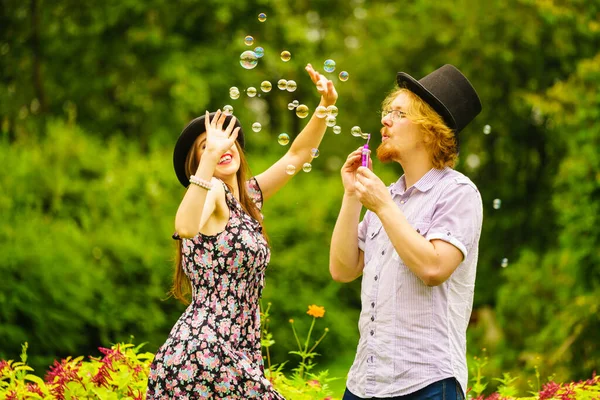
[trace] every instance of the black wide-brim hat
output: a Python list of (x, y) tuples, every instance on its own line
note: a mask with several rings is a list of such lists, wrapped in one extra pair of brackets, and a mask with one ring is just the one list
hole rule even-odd
[(454, 129), (455, 136), (476, 117), (483, 109), (478, 95), (473, 86), (465, 76), (453, 65), (446, 64), (417, 81), (405, 72), (400, 72), (396, 75), (399, 87), (405, 87), (417, 95), (434, 109), (443, 119), (450, 129)]
[[(186, 159), (189, 152), (198, 136), (205, 132), (205, 114), (192, 120), (182, 131), (175, 145), (173, 156), (173, 163), (176, 175), (181, 184), (185, 187), (189, 186), (190, 182), (185, 170)], [(239, 127), (240, 129), (236, 140), (242, 149), (244, 149), (244, 137), (242, 128), (238, 119), (236, 117), (234, 128)], [(227, 115), (222, 128), (226, 128), (232, 119), (232, 115)], [(213, 112), (209, 114), (209, 119), (212, 120), (217, 113)]]

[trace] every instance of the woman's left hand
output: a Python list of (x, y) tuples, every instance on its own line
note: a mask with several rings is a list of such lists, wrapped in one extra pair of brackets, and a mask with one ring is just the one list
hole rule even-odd
[(338, 96), (337, 92), (332, 81), (327, 79), (326, 77), (315, 70), (310, 63), (305, 68), (314, 84), (316, 85), (317, 90), (321, 96), (323, 105), (326, 107), (330, 105), (334, 105), (336, 103)]

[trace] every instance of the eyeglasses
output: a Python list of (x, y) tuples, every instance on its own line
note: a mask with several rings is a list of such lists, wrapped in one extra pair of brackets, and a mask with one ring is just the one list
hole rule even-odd
[(402, 118), (406, 116), (406, 115), (407, 114), (400, 110), (385, 110), (381, 111), (381, 117), (382, 119), (386, 117), (390, 114), (391, 114), (391, 120), (394, 121), (400, 120)]

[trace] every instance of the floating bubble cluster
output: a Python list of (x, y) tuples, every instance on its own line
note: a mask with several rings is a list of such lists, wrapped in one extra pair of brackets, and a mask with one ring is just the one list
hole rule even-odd
[(491, 126), (489, 125), (485, 125), (483, 129), (483, 133), (487, 135), (491, 133)]
[(294, 92), (297, 88), (297, 83), (293, 80), (288, 80), (286, 84), (286, 88), (288, 92)]
[(240, 56), (240, 63), (243, 68), (247, 69), (251, 69), (255, 68), (258, 62), (258, 59), (256, 55), (253, 51), (249, 50), (243, 52)]
[(227, 115), (232, 115), (233, 113), (233, 107), (230, 105), (225, 105), (223, 108), (223, 113)]
[(336, 66), (336, 64), (334, 60), (329, 59), (324, 62), (324, 69), (325, 71), (330, 73), (334, 71)]
[(327, 115), (327, 108), (323, 106), (317, 106), (317, 108), (315, 110), (315, 115), (319, 118), (325, 118)]
[(308, 116), (309, 112), (309, 110), (307, 106), (303, 104), (300, 104), (296, 109), (296, 115), (300, 118), (305, 118)]
[(309, 172), (312, 170), (312, 164), (307, 162), (308, 163), (304, 163), (302, 168), (304, 172), (308, 173)]
[(359, 126), (355, 126), (351, 128), (351, 135), (355, 137), (360, 137), (362, 136), (362, 132), (360, 127)]
[(238, 88), (234, 86), (230, 88), (229, 93), (231, 99), (238, 99), (240, 95), (240, 92)]
[(266, 14), (264, 13), (259, 13), (258, 18), (259, 22), (265, 22), (267, 18)]
[(254, 49), (254, 54), (255, 52), (256, 57), (261, 58), (264, 56), (264, 48), (259, 46)]
[(267, 82), (266, 80), (262, 82), (260, 87), (262, 91), (266, 93), (266, 92), (270, 92), (272, 89), (272, 85), (268, 80)]
[(283, 79), (279, 79), (277, 85), (279, 90), (286, 90), (287, 88), (287, 80)]
[(296, 171), (296, 167), (294, 165), (290, 164), (286, 166), (286, 174), (290, 175), (294, 175)]
[(251, 46), (254, 42), (254, 38), (251, 36), (249, 35), (245, 37), (244, 42), (247, 46)]
[(283, 146), (287, 145), (289, 143), (290, 139), (288, 134), (286, 133), (281, 133), (278, 137), (278, 143)]
[(280, 56), (282, 61), (286, 62), (290, 61), (291, 57), (291, 53), (289, 51), (285, 50), (281, 52)]
[(341, 127), (336, 125), (333, 128), (333, 133), (336, 134), (340, 134), (341, 132)]
[(339, 74), (339, 80), (344, 82), (348, 80), (349, 76), (349, 73), (346, 71), (341, 71)]
[(258, 122), (256, 122), (252, 124), (252, 130), (255, 132), (260, 132), (262, 128), (262, 125)]
[(496, 209), (496, 210), (501, 208), (501, 199), (497, 199), (499, 198), (493, 200), (493, 208)]

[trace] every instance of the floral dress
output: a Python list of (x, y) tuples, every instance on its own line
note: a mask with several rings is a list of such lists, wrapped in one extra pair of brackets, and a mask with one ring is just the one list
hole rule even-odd
[[(260, 337), (260, 324), (259, 301), (264, 283), (264, 273), (270, 258), (270, 251), (261, 230), (260, 224), (243, 210), (239, 202), (225, 185), (225, 193), (230, 215), (227, 225), (220, 234), (209, 236), (200, 233), (191, 239), (182, 239), (182, 266), (192, 285), (192, 301), (171, 331), (164, 345), (159, 349), (151, 366), (147, 395), (147, 399), (208, 399), (216, 398), (239, 399), (283, 399), (264, 376)], [(261, 210), (262, 194), (256, 180), (252, 178), (247, 183), (249, 194)]]

